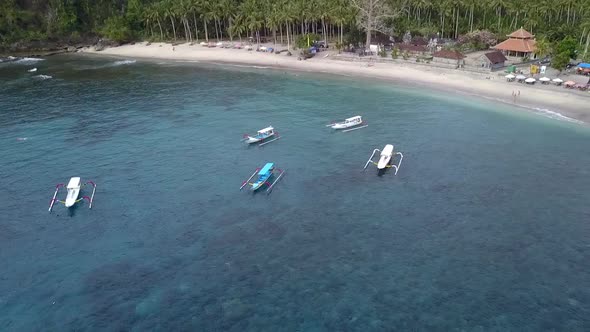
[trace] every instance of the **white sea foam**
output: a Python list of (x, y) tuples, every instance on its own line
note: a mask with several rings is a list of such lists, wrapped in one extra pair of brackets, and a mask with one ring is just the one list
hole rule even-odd
[(583, 124), (584, 122), (566, 116), (558, 112), (552, 111), (547, 109), (539, 108), (534, 108), (535, 112), (536, 112), (544, 116), (554, 119), (566, 121), (574, 123)]
[(24, 57), (26, 58), (22, 58), (15, 61), (15, 63), (20, 64), (26, 64), (35, 63), (40, 61), (44, 61), (46, 59), (36, 58), (32, 58)]
[(111, 65), (114, 66), (118, 66), (132, 64), (136, 63), (136, 60), (118, 60), (120, 61), (116, 61)]
[(271, 69), (272, 67), (267, 66), (249, 65), (236, 64), (218, 63), (214, 62), (214, 64), (222, 66), (229, 66), (241, 68), (246, 68), (263, 69)]
[(46, 75), (37, 75), (33, 77), (36, 78), (44, 80), (53, 78), (52, 76)]
[[(566, 121), (572, 123), (580, 124), (584, 124), (584, 122), (564, 115), (558, 112), (552, 111), (548, 109), (537, 107), (531, 107), (523, 105), (513, 105), (515, 106), (519, 106), (542, 116), (550, 118), (555, 120)], [(486, 99), (506, 104), (511, 104), (502, 99), (474, 94), (476, 96)]]

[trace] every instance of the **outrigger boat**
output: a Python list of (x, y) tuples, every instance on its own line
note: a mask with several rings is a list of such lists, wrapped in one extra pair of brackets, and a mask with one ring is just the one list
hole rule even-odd
[(367, 127), (368, 125), (364, 124), (364, 123), (361, 116), (357, 115), (358, 116), (351, 117), (339, 122), (337, 122), (327, 125), (326, 126), (336, 130), (341, 130), (344, 132), (350, 131)]
[[(91, 209), (96, 189), (96, 185), (93, 181), (89, 181), (83, 184), (81, 182), (81, 177), (72, 177), (66, 186), (62, 183), (57, 185), (53, 197), (50, 202), (50, 205), (48, 211), (51, 212), (56, 201), (65, 205), (65, 207), (69, 208), (73, 206), (77, 203), (85, 199), (89, 201), (89, 209)], [(93, 190), (91, 196), (83, 196), (82, 198), (78, 199), (80, 193), (81, 187), (86, 185), (89, 184), (93, 186)], [(59, 191), (64, 186), (67, 188), (67, 193), (65, 201), (61, 201), (56, 198)]]
[(242, 140), (249, 144), (259, 143), (259, 147), (275, 141), (279, 139), (280, 137), (273, 127), (269, 125), (269, 127), (259, 130), (256, 135), (250, 136), (252, 135), (245, 134)]
[[(369, 160), (365, 163), (364, 169), (366, 169), (370, 163), (376, 165), (379, 170), (384, 170), (387, 168), (395, 168), (395, 175), (396, 175), (402, 162), (403, 158), (403, 154), (400, 152), (394, 153), (394, 146), (388, 143), (381, 152), (379, 149), (374, 149)], [(397, 165), (390, 163), (395, 155), (400, 155), (399, 161)], [(378, 152), (380, 152), (380, 158), (378, 162), (374, 162), (373, 159), (374, 155)]]
[[(256, 191), (264, 185), (268, 185), (268, 189), (266, 191), (269, 195), (274, 186), (280, 179), (284, 175), (285, 171), (274, 167), (274, 163), (267, 163), (264, 167), (256, 169), (252, 175), (245, 181), (241, 184), (240, 191), (247, 185), (251, 185), (251, 191)], [(274, 180), (275, 181), (270, 182), (271, 176), (272, 178), (276, 171), (278, 174)], [(249, 182), (257, 175), (258, 175), (258, 179), (254, 182)]]

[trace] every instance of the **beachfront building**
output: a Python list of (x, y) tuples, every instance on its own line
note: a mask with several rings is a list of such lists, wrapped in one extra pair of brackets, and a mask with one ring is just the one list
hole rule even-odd
[(520, 29), (508, 35), (507, 34), (508, 39), (504, 41), (493, 47), (493, 49), (500, 51), (507, 56), (522, 58), (526, 57), (529, 59), (535, 59), (536, 57), (535, 53), (536, 49), (535, 47), (536, 43), (533, 35), (527, 31), (522, 28)]
[(406, 52), (411, 55), (415, 56), (422, 55), (426, 54), (428, 52), (428, 48), (426, 46), (422, 45), (414, 45), (401, 43), (394, 46), (397, 48), (402, 52)]
[(465, 63), (464, 59), (465, 57), (463, 54), (457, 51), (449, 50), (443, 50), (433, 53), (433, 62), (437, 62), (437, 63), (453, 65), (457, 67), (462, 67)]
[(492, 52), (488, 52), (482, 55), (479, 60), (480, 60), (481, 66), (482, 68), (486, 68), (492, 70), (503, 68), (507, 59), (502, 52), (498, 51), (494, 51)]

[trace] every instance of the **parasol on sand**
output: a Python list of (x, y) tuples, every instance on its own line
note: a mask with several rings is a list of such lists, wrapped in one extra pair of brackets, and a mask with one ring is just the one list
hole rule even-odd
[(559, 78), (556, 78), (551, 81), (556, 85), (561, 85), (563, 82), (563, 80)]

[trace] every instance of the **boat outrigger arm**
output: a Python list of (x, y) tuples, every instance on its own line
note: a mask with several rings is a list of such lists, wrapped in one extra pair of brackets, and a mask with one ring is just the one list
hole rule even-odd
[[(403, 155), (400, 151), (394, 154), (394, 149), (393, 145), (389, 144), (384, 147), (383, 151), (378, 149), (374, 149), (370, 157), (364, 166), (363, 170), (367, 170), (366, 169), (370, 163), (374, 164), (380, 170), (388, 168), (395, 168), (395, 172), (394, 175), (396, 175), (401, 165), (403, 159)], [(391, 160), (396, 155), (400, 156), (399, 162), (397, 164), (390, 164)], [(373, 158), (377, 152), (380, 152), (380, 158), (378, 162), (374, 162)]]
[[(64, 204), (66, 207), (70, 207), (79, 202), (86, 199), (89, 203), (89, 209), (92, 209), (93, 199), (95, 194), (96, 188), (96, 184), (92, 181), (88, 181), (83, 184), (79, 184), (77, 188), (72, 188), (66, 187), (63, 183), (57, 184), (54, 194), (50, 202), (48, 212), (51, 212), (53, 207), (56, 202)], [(78, 198), (78, 195), (80, 187), (90, 184), (93, 188), (91, 196), (83, 196), (82, 198)], [(68, 194), (65, 201), (62, 201), (56, 198), (59, 191), (63, 186), (68, 190)], [(71, 182), (73, 178), (69, 181)]]
[[(279, 174), (272, 182), (266, 181), (265, 181), (260, 185), (265, 185), (268, 187), (266, 191), (267, 194), (270, 194), (272, 190), (275, 185), (281, 178), (284, 174), (285, 170), (280, 169), (276, 169), (276, 170)], [(253, 186), (252, 190), (256, 190), (258, 187), (253, 187), (258, 184), (250, 182), (256, 175), (260, 175), (261, 168), (257, 168), (247, 180), (243, 182), (240, 188), (241, 191), (246, 185), (250, 185)], [(274, 174), (275, 169), (274, 168), (271, 172)]]

